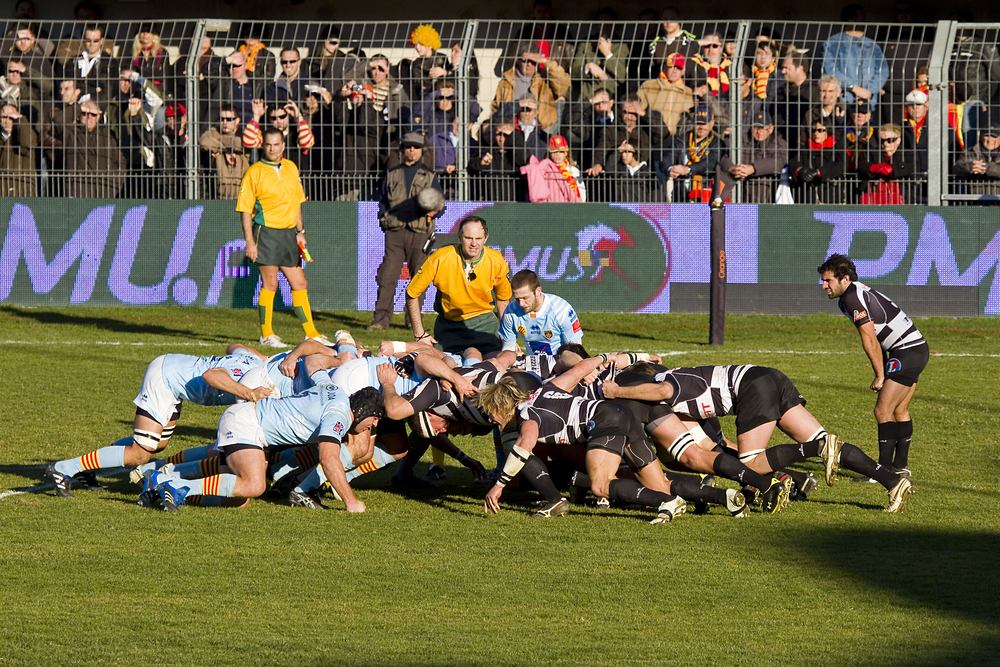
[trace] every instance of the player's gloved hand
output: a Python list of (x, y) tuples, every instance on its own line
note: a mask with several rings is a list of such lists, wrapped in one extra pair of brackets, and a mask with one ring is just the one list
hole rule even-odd
[(458, 459), (472, 473), (475, 480), (481, 480), (485, 478), (487, 472), (483, 464), (476, 459), (468, 456)]

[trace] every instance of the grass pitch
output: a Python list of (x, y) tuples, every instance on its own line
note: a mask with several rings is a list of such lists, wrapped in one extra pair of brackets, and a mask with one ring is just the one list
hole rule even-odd
[[(33, 492), (0, 499), (0, 664), (336, 665), (871, 664), (997, 664), (1000, 638), (997, 566), (1000, 556), (997, 422), (1000, 324), (996, 319), (918, 319), (930, 343), (932, 356), (912, 406), (916, 430), (911, 455), (916, 491), (903, 515), (885, 515), (882, 487), (852, 482), (849, 474), (777, 515), (733, 520), (717, 509), (708, 516), (683, 516), (667, 526), (647, 526), (648, 513), (576, 509), (566, 518), (543, 522), (526, 517), (524, 506), (510, 505), (497, 517), (486, 517), (466, 471), (453, 466), (437, 492), (407, 498), (391, 492), (385, 470), (357, 481), (368, 513), (310, 512), (259, 500), (246, 510), (185, 509), (172, 516), (135, 507), (136, 490), (124, 480), (109, 480), (101, 491), (76, 490), (70, 500)], [(134, 393), (147, 362), (162, 352), (213, 354), (255, 335), (255, 312), (185, 309), (5, 308), (1, 308), (0, 490), (36, 484), (47, 462), (95, 449), (129, 433)], [(669, 365), (752, 363), (779, 367), (792, 378), (823, 425), (872, 454), (876, 448), (869, 369), (853, 327), (844, 317), (730, 316), (725, 347), (706, 346), (707, 317), (584, 314), (587, 348), (670, 351)], [(188, 405), (169, 452), (213, 440), (219, 410)], [(377, 342), (362, 330), (367, 315), (347, 312), (318, 315), (321, 332), (352, 327), (365, 344)], [(489, 465), (493, 447), (485, 440), (459, 443)], [(278, 333), (293, 341), (298, 329), (291, 315), (277, 316)]]

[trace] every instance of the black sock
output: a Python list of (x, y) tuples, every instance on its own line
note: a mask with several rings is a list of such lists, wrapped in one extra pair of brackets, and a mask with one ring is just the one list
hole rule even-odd
[(402, 477), (412, 474), (413, 469), (427, 451), (431, 444), (431, 440), (411, 433), (408, 438), (409, 448), (406, 454), (402, 459), (395, 475)]
[(894, 458), (893, 463), (894, 468), (898, 469), (908, 468), (908, 454), (912, 436), (913, 429), (912, 420), (908, 420), (903, 422), (897, 422), (897, 438)]
[(610, 482), (609, 493), (610, 498), (622, 503), (637, 504), (656, 509), (664, 502), (671, 500), (675, 496), (655, 491), (643, 486), (633, 479), (615, 479)]
[(591, 481), (587, 473), (580, 471), (575, 471), (572, 476), (570, 482), (571, 486), (588, 491), (591, 489)]
[(857, 447), (849, 443), (843, 443), (840, 456), (840, 466), (876, 480), (888, 490), (899, 481), (899, 476), (892, 470), (891, 466), (887, 466), (877, 463)]
[(521, 474), (530, 486), (540, 493), (547, 502), (556, 502), (562, 498), (561, 494), (550, 477), (548, 469), (539, 457), (531, 454), (522, 469)]
[(884, 466), (891, 466), (898, 436), (898, 431), (896, 422), (885, 422), (878, 424), (878, 445), (879, 453), (878, 462)]
[(736, 481), (742, 484), (749, 484), (763, 491), (770, 487), (772, 476), (768, 474), (757, 473), (746, 466), (736, 458), (727, 454), (719, 454), (713, 463), (713, 471), (720, 476)]
[(819, 450), (822, 440), (817, 439), (806, 443), (798, 444), (785, 444), (773, 446), (765, 450), (765, 455), (768, 463), (773, 471), (781, 470), (791, 464), (799, 462), (806, 459), (819, 456)]
[(726, 492), (724, 488), (706, 487), (702, 486), (699, 479), (688, 475), (679, 478), (671, 480), (671, 491), (678, 496), (688, 501), (693, 502), (701, 500), (717, 504), (725, 505), (726, 501)]

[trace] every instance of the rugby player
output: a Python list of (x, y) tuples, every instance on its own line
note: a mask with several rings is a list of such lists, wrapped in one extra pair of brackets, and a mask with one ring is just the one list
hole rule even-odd
[(524, 349), (527, 354), (554, 354), (566, 343), (582, 343), (583, 332), (579, 319), (571, 305), (559, 296), (543, 293), (537, 274), (529, 269), (522, 269), (511, 278), (512, 300), (502, 315), (498, 332), (505, 351), (517, 349), (519, 338), (524, 341)]

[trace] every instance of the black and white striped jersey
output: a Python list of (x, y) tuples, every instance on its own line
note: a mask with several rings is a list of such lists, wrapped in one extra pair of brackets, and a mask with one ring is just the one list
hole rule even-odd
[(674, 368), (653, 377), (655, 382), (668, 382), (674, 387), (674, 397), (668, 401), (675, 412), (702, 419), (728, 415), (732, 413), (742, 378), (753, 365), (730, 365), (728, 366), (707, 366)]
[(539, 431), (538, 442), (549, 444), (574, 444), (586, 441), (588, 432), (596, 426), (593, 421), (594, 415), (601, 401), (571, 395), (557, 388), (545, 385), (534, 392), (529, 399), (519, 406), (518, 417), (518, 425), (529, 420), (537, 423)]
[[(493, 425), (488, 417), (481, 412), (475, 402), (470, 400), (460, 400), (455, 391), (446, 391), (439, 380), (431, 378), (423, 382), (416, 388), (404, 396), (411, 404), (416, 412), (428, 411), (442, 418), (485, 426)], [(499, 371), (491, 364), (484, 362), (471, 367), (455, 369), (457, 373), (463, 376), (479, 389), (496, 382), (504, 375), (504, 371)]]
[(838, 303), (842, 312), (858, 327), (870, 321), (875, 329), (877, 339), (884, 351), (901, 350), (916, 346), (926, 342), (922, 335), (910, 319), (893, 301), (883, 294), (860, 282), (852, 282), (840, 297)]
[(513, 366), (514, 368), (535, 374), (539, 379), (544, 380), (550, 378), (554, 373), (557, 363), (557, 356), (548, 354), (531, 354), (518, 357)]

